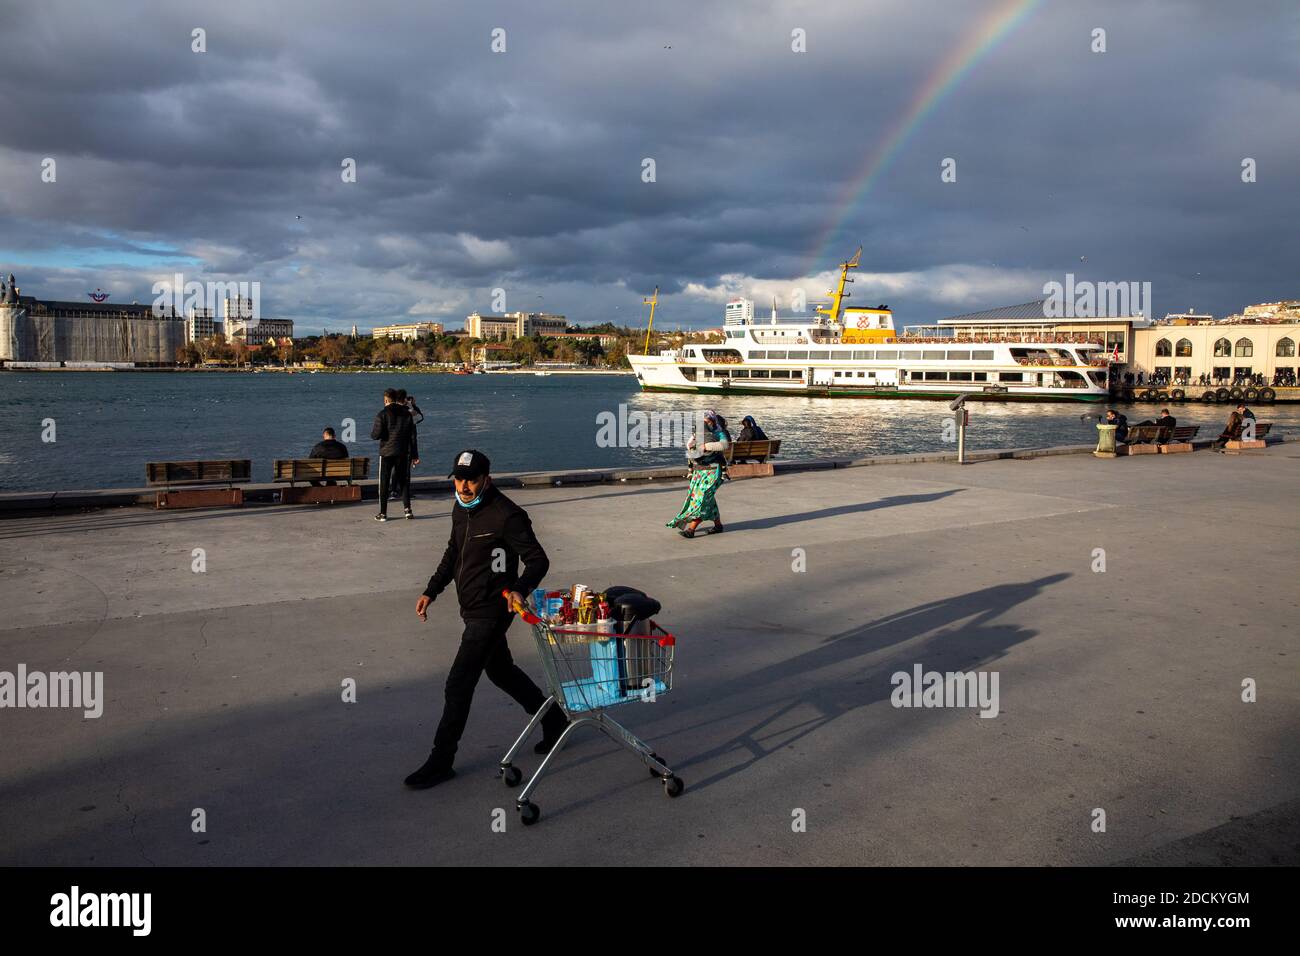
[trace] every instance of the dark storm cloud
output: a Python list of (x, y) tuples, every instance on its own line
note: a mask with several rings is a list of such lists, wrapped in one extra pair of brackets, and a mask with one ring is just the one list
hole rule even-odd
[[(511, 308), (544, 305), (580, 321), (633, 320), (654, 284), (674, 293), (667, 315), (715, 324), (722, 294), (750, 277), (795, 285), (850, 182), (935, 70), (993, 4), (988, 2), (548, 4), (255, 3), (216, 5), (50, 2), (19, 7), (0, 33), (0, 249), (21, 257), (25, 291), (70, 297), (109, 282), (118, 298), (144, 298), (175, 255), (199, 260), (186, 277), (260, 279), (266, 313), (296, 317), (302, 327), (388, 321), (411, 313), (456, 322), (503, 286)], [(1152, 280), (1160, 309), (1193, 305), (1222, 315), (1249, 302), (1296, 295), (1297, 139), (1297, 13), (1286, 3), (1166, 2), (1041, 5), (940, 101), (849, 212), (811, 272), (825, 270), (860, 241), (866, 246), (864, 298), (888, 297), (910, 322), (1036, 295), (1043, 282), (1073, 271), (1082, 278)], [(38, 164), (46, 155), (58, 160), (58, 183), (41, 184)], [(1247, 155), (1259, 161), (1259, 183), (1242, 184), (1239, 163)], [(958, 183), (940, 184), (939, 160), (957, 158)], [(790, 29), (807, 30), (808, 54), (790, 53)], [(1107, 53), (1088, 51), (1092, 28), (1107, 29)], [(358, 183), (340, 182), (342, 158), (358, 160)], [(492, 28), (507, 29), (507, 53), (489, 52)], [(192, 28), (206, 28), (208, 53), (190, 52)], [(641, 160), (655, 159), (658, 182), (641, 182)], [(156, 268), (139, 264), (154, 249)]]

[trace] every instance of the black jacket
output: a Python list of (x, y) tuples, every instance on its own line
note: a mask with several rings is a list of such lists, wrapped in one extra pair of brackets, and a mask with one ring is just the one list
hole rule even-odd
[(384, 457), (408, 457), (415, 459), (419, 457), (414, 424), (411, 415), (404, 405), (395, 402), (388, 405), (375, 416), (370, 438), (380, 441), (380, 455)]
[(307, 457), (313, 459), (348, 459), (349, 455), (346, 445), (334, 439), (327, 439), (316, 444)]
[(1107, 420), (1103, 423), (1117, 425), (1116, 437), (1118, 441), (1122, 441), (1126, 438), (1128, 430), (1128, 424), (1127, 417), (1122, 414), (1118, 414), (1114, 420)]
[[(451, 535), (440, 563), (423, 593), (433, 600), (455, 579), (462, 619), (488, 619), (504, 617), (509, 613), (502, 595), (503, 590), (517, 591), (526, 597), (539, 585), (549, 568), (549, 560), (534, 533), (527, 513), (492, 485), (483, 493), (481, 503), (471, 510), (453, 502)], [(524, 561), (524, 574), (519, 574), (519, 561)], [(503, 560), (493, 553), (500, 549)]]
[(768, 440), (768, 437), (758, 425), (752, 426), (744, 426), (736, 439), (737, 442), (750, 441), (757, 441)]

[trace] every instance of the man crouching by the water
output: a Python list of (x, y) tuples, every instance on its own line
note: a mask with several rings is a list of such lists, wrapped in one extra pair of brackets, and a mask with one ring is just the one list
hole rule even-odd
[[(454, 579), (465, 631), (446, 682), (444, 710), (435, 734), (433, 750), (424, 765), (405, 779), (406, 786), (419, 789), (431, 787), (454, 776), (453, 761), (467, 722), (475, 686), (483, 673), (532, 715), (545, 703), (545, 695), (513, 661), (505, 636), (514, 616), (501, 593), (511, 591), (511, 604), (520, 603), (541, 583), (550, 563), (534, 533), (527, 513), (503, 494), (491, 482), (488, 457), (472, 448), (457, 455), (451, 475), (455, 488), (451, 535), (441, 561), (416, 605), (416, 614), (425, 622), (427, 608)], [(544, 739), (534, 748), (537, 754), (549, 753), (568, 723), (561, 709), (553, 706), (542, 720)], [(524, 561), (524, 574), (519, 574), (519, 559)]]

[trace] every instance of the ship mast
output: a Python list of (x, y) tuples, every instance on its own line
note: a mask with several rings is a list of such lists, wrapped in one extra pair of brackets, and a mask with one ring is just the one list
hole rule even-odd
[(657, 303), (658, 286), (656, 286), (652, 297), (648, 299), (643, 299), (643, 304), (648, 304), (651, 306), (648, 326), (643, 354), (649, 355), (649, 346), (655, 311)]
[(848, 278), (848, 271), (859, 267), (862, 248), (860, 245), (851, 260), (839, 263), (841, 272), (837, 287), (834, 291), (828, 290), (827, 294), (831, 296), (831, 308), (816, 307), (815, 312), (827, 315), (831, 324), (839, 324), (842, 308), (842, 300), (852, 294), (845, 291), (846, 283), (851, 283), (855, 280)]

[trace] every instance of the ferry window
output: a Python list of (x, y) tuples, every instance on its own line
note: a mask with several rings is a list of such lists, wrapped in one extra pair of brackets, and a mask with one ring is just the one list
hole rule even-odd
[(867, 376), (874, 379), (876, 377), (876, 373), (873, 371), (867, 372)]
[(874, 359), (875, 355), (874, 351), (864, 350), (853, 350), (852, 354), (853, 360), (870, 360)]
[(1275, 352), (1275, 356), (1280, 357), (1294, 357), (1296, 353), (1295, 350), (1295, 342), (1287, 336), (1277, 342)]
[(1190, 378), (1192, 371), (1191, 367), (1175, 367), (1174, 370), (1175, 377), (1179, 377)]
[[(829, 351), (827, 350), (815, 350), (807, 352), (807, 357), (810, 359), (819, 359), (826, 360), (830, 358)], [(792, 354), (792, 358), (797, 357)]]
[(912, 371), (911, 374), (911, 379), (914, 381), (921, 381), (923, 378), (923, 373), (919, 371)]
[(972, 373), (970, 372), (954, 371), (954, 372), (949, 373), (949, 381), (972, 381)]
[(971, 360), (971, 352), (968, 350), (949, 350), (947, 353), (947, 360)]
[(1193, 353), (1193, 346), (1189, 339), (1183, 338), (1176, 343), (1175, 350), (1176, 357), (1191, 357)]
[(1213, 353), (1214, 357), (1227, 357), (1231, 355), (1231, 342), (1226, 338), (1220, 338), (1214, 342)]
[(735, 370), (730, 373), (732, 377), (739, 378), (748, 378), (750, 373), (746, 370)]
[(925, 360), (943, 360), (945, 357), (945, 352), (942, 350), (923, 350), (921, 357)]
[(808, 350), (790, 350), (788, 353), (788, 359), (808, 359)]
[(1238, 357), (1249, 357), (1253, 355), (1253, 343), (1247, 338), (1244, 337), (1236, 341), (1234, 354)]
[(1247, 377), (1253, 374), (1251, 367), (1234, 367), (1233, 372), (1233, 378), (1242, 377)]
[(898, 358), (898, 352), (895, 350), (876, 350), (876, 360), (894, 360)]
[(976, 381), (983, 382), (987, 381), (987, 372), (973, 372), (973, 380)]
[(1212, 370), (1212, 376), (1216, 379), (1225, 379), (1231, 376), (1230, 375), (1231, 371), (1229, 367), (1214, 367)]
[(766, 351), (756, 351), (752, 350), (747, 353), (750, 360), (763, 359), (767, 357)]
[(760, 370), (756, 369), (751, 371), (750, 376), (752, 378), (769, 378), (769, 370)]
[(787, 352), (784, 350), (769, 350), (767, 353), (767, 359), (787, 359)]
[(1170, 376), (1170, 367), (1166, 366), (1156, 366), (1154, 370), (1157, 377), (1162, 377), (1167, 381)]
[(780, 378), (785, 378), (787, 379), (791, 377), (791, 372), (788, 370), (771, 370), (771, 378), (775, 379)]
[(1023, 382), (1023, 373), (1015, 372), (999, 372), (999, 381), (1008, 382)]
[(864, 378), (866, 373), (862, 371), (858, 371), (856, 377), (860, 378)]
[(946, 372), (938, 371), (928, 371), (924, 373), (926, 381), (946, 381), (948, 376)]
[(920, 353), (915, 350), (899, 350), (898, 357), (902, 359), (914, 359), (920, 357)]
[(1168, 339), (1162, 338), (1156, 343), (1155, 350), (1155, 355), (1159, 357), (1167, 357), (1172, 355), (1172, 345)]
[(1116, 346), (1122, 354), (1127, 350), (1124, 340), (1126, 334), (1123, 332), (1110, 331), (1105, 334), (1106, 351), (1114, 353)]
[(980, 360), (991, 361), (993, 358), (993, 350), (972, 350), (971, 355), (972, 360)]

